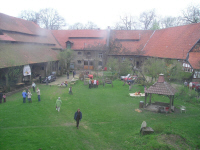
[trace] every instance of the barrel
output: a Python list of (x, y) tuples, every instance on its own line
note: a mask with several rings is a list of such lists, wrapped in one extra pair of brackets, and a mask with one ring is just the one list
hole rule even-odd
[(144, 101), (140, 101), (139, 106), (139, 108), (143, 108), (144, 104)]

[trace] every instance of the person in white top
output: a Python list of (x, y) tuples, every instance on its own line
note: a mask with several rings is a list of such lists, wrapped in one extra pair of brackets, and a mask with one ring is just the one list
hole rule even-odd
[(37, 90), (38, 100), (40, 103), (40, 89), (38, 87)]
[(189, 85), (189, 89), (192, 89), (192, 82), (190, 82)]
[(28, 99), (29, 103), (32, 103), (31, 97), (32, 95), (30, 90), (28, 90)]
[(33, 81), (32, 84), (33, 92), (35, 92), (35, 89), (36, 85)]
[(96, 88), (96, 78), (94, 81), (94, 88)]

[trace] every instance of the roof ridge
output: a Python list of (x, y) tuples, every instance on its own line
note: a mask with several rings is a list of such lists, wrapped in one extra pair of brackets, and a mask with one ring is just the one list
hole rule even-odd
[(154, 31), (148, 40), (145, 44), (141, 51), (143, 51), (143, 50), (146, 46), (151, 38), (154, 34), (156, 30), (154, 30)]

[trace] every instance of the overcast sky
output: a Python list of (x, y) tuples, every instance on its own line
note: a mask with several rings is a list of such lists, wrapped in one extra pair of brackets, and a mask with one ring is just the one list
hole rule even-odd
[(67, 24), (71, 25), (77, 22), (80, 22), (84, 24), (91, 21), (98, 25), (101, 29), (105, 29), (108, 26), (114, 26), (117, 21), (119, 21), (120, 17), (126, 14), (134, 16), (139, 16), (141, 12), (150, 10), (155, 9), (157, 15), (163, 16), (177, 16), (181, 15), (181, 11), (189, 5), (200, 5), (200, 0), (119, 0), (64, 0), (7, 0), (2, 0), (0, 6), (0, 12), (11, 16), (18, 17), (22, 10), (29, 10), (38, 11), (44, 8), (53, 8), (57, 10), (61, 16), (65, 18)]

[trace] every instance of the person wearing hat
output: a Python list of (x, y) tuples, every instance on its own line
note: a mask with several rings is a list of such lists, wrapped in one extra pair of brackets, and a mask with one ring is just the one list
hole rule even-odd
[(59, 96), (58, 99), (56, 101), (56, 111), (57, 109), (59, 113), (60, 109), (62, 102)]

